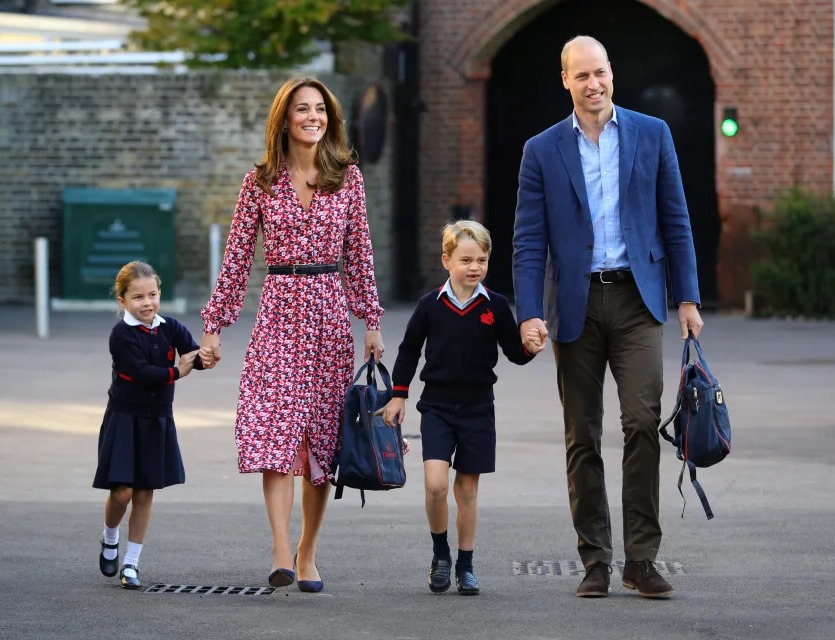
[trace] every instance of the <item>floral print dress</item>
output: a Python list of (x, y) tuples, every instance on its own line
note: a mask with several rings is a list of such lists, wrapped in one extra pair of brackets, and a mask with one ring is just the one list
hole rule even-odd
[(315, 191), (308, 209), (304, 210), (293, 186), (286, 166), (282, 166), (269, 194), (256, 184), (254, 168), (245, 177), (235, 211), (221, 270), (212, 295), (201, 314), (206, 332), (216, 334), (236, 321), (244, 301), (259, 229), (263, 232), (264, 255), (268, 265), (337, 263), (341, 257), (345, 287), (338, 273), (314, 275), (267, 275), (241, 374), (235, 431), (240, 473), (270, 470), (308, 476), (316, 486), (331, 479), (330, 467), (338, 442), (345, 393), (353, 378), (354, 344), (348, 311), (366, 322), (368, 330), (378, 330), (382, 309), (379, 304), (366, 211), (363, 181), (359, 168), (351, 164), (346, 173), (344, 186), (336, 192)]

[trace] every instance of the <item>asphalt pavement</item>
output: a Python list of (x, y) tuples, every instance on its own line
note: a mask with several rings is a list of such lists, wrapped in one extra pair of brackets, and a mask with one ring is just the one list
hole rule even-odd
[[(727, 397), (733, 429), (733, 452), (723, 463), (698, 473), (717, 517), (708, 522), (689, 483), (685, 482), (686, 512), (676, 486), (679, 466), (672, 447), (662, 442), (661, 508), (664, 537), (658, 563), (677, 591), (670, 601), (648, 601), (623, 588), (616, 569), (610, 598), (584, 601), (573, 596), (581, 575), (567, 501), (562, 420), (556, 390), (554, 361), (549, 349), (524, 368), (500, 359), (497, 387), (498, 469), (481, 482), (479, 529), (473, 563), (483, 591), (479, 597), (430, 594), (425, 582), (432, 549), (424, 515), (418, 415), (410, 401), (403, 432), (412, 437), (413, 452), (407, 456), (408, 483), (402, 490), (369, 494), (364, 510), (354, 490), (329, 505), (320, 541), (319, 566), (326, 588), (321, 594), (271, 593), (265, 586), (270, 567), (269, 536), (258, 474), (237, 474), (233, 429), (238, 379), (254, 315), (246, 314), (223, 334), (224, 358), (215, 370), (193, 374), (178, 384), (175, 413), (187, 475), (187, 484), (159, 491), (140, 566), (146, 591), (128, 593), (97, 572), (104, 492), (90, 488), (96, 464), (96, 441), (110, 376), (107, 340), (115, 315), (109, 312), (52, 314), (49, 339), (37, 339), (31, 308), (0, 306), (0, 639), (71, 638), (114, 640), (121, 638), (282, 638), (293, 639), (520, 638), (539, 639), (676, 638), (825, 639), (835, 638), (835, 468), (835, 323), (753, 319), (708, 313), (701, 345)], [(615, 561), (622, 561), (619, 412), (614, 384), (608, 379), (605, 398), (604, 454), (615, 541)], [(665, 326), (665, 413), (673, 407), (681, 342), (673, 323)], [(411, 309), (391, 308), (382, 320), (387, 362), (391, 365)], [(201, 324), (195, 311), (180, 317), (198, 338)], [(298, 534), (298, 503), (291, 527)]]

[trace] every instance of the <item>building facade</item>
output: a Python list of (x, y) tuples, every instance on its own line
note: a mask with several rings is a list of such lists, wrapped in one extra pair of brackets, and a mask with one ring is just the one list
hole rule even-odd
[[(742, 307), (744, 290), (749, 287), (748, 268), (755, 251), (751, 235), (777, 194), (796, 185), (823, 194), (833, 190), (833, 1), (825, 0), (604, 0), (590, 5), (581, 0), (423, 0), (419, 5), (421, 119), (420, 124), (420, 264), (428, 282), (440, 280), (437, 253), (439, 227), (452, 216), (469, 216), (486, 222), (494, 232), (496, 249), (490, 268), (494, 288), (510, 290), (510, 243), (519, 163), (524, 140), (569, 115), (572, 103), (560, 80), (559, 53), (566, 39), (581, 33), (597, 37), (607, 47), (614, 71), (614, 103), (664, 118), (671, 127), (678, 151), (696, 242), (703, 299), (724, 308)], [(740, 129), (735, 137), (723, 137), (719, 124), (727, 109), (735, 109)]]

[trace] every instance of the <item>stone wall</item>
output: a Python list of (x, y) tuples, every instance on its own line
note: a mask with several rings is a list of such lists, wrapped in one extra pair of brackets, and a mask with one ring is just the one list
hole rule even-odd
[[(276, 90), (289, 75), (275, 72), (212, 72), (128, 74), (0, 74), (0, 302), (30, 302), (33, 298), (33, 239), (44, 235), (50, 242), (50, 286), (52, 297), (61, 297), (62, 190), (69, 186), (112, 188), (172, 188), (177, 190), (175, 295), (187, 298), (190, 308), (199, 308), (209, 293), (208, 233), (211, 223), (222, 222), (225, 236), (244, 174), (262, 157), (265, 121)], [(390, 142), (380, 161), (372, 165), (360, 164), (364, 174), (380, 294), (385, 301), (391, 288), (388, 265), (391, 254), (391, 201)], [(355, 115), (359, 95), (376, 77), (333, 75), (320, 77), (342, 101), (348, 121)], [(257, 261), (250, 282), (248, 305), (256, 301), (264, 275), (263, 260)]]

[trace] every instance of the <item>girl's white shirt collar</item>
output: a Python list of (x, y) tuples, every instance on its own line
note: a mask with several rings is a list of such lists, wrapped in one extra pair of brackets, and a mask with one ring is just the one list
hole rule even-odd
[(158, 314), (156, 314), (151, 324), (143, 323), (131, 314), (131, 313), (125, 309), (123, 321), (130, 326), (137, 326), (142, 325), (149, 329), (153, 329), (159, 326), (160, 324), (165, 323), (165, 319)]

